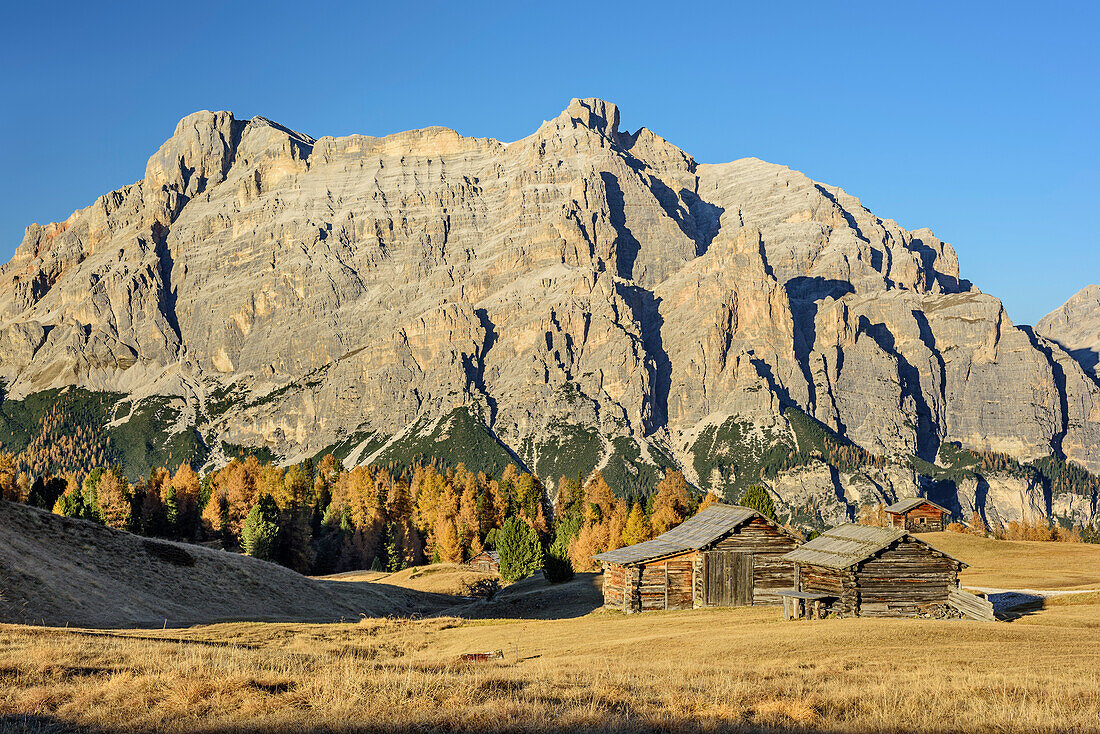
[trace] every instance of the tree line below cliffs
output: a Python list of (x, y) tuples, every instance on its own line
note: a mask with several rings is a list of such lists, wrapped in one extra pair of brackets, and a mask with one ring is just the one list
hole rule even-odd
[[(173, 473), (160, 466), (136, 482), (130, 482), (120, 466), (96, 467), (83, 476), (73, 472), (31, 480), (26, 472), (17, 473), (13, 456), (0, 452), (0, 498), (35, 505), (62, 515), (81, 518), (147, 536), (216, 545), (279, 563), (303, 573), (318, 575), (360, 569), (392, 571), (430, 562), (464, 563), (487, 548), (510, 549), (517, 560), (502, 552), (501, 575), (518, 577), (542, 567), (554, 581), (570, 577), (574, 571), (596, 571), (595, 554), (649, 539), (670, 529), (716, 501), (714, 496), (693, 490), (679, 471), (669, 471), (647, 496), (618, 497), (598, 470), (583, 478), (561, 478), (553, 503), (539, 478), (509, 465), (499, 477), (435, 463), (344, 468), (332, 455), (283, 468), (248, 456), (200, 476), (189, 464), (183, 463)], [(745, 491), (742, 501), (774, 517), (774, 507), (762, 486)]]

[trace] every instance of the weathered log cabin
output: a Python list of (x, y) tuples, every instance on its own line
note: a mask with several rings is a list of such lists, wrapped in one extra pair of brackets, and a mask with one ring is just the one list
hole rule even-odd
[(884, 508), (890, 526), (916, 532), (936, 532), (946, 530), (946, 519), (951, 514), (948, 510), (924, 498), (906, 498)]
[(596, 555), (604, 570), (603, 588), (605, 607), (630, 613), (654, 610), (781, 603), (776, 591), (793, 586), (795, 566), (782, 557), (801, 543), (801, 539), (752, 509), (727, 505), (712, 505), (678, 526), (651, 540)]
[(785, 555), (785, 559), (797, 564), (798, 591), (827, 594), (826, 610), (841, 616), (882, 616), (895, 617), (914, 616), (931, 605), (947, 605), (949, 593), (958, 587), (958, 572), (967, 565), (911, 535), (905, 529), (847, 524), (832, 529)]
[(499, 573), (499, 556), (496, 550), (483, 550), (471, 558), (468, 563), (471, 568), (478, 571), (494, 573)]

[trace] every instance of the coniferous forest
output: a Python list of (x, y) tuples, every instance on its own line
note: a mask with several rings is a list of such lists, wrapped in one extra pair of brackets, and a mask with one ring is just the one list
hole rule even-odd
[(691, 489), (680, 471), (669, 472), (648, 495), (619, 498), (598, 471), (586, 478), (560, 478), (552, 503), (541, 479), (509, 465), (498, 477), (434, 463), (344, 468), (332, 455), (283, 468), (250, 456), (200, 476), (189, 464), (182, 464), (173, 472), (158, 466), (137, 482), (130, 482), (120, 466), (97, 467), (83, 475), (74, 472), (30, 478), (28, 472), (18, 472), (12, 455), (0, 452), (0, 497), (146, 536), (214, 545), (285, 565), (300, 572), (314, 575), (361, 569), (392, 571), (431, 562), (462, 563), (488, 548), (523, 548), (524, 559), (513, 573), (517, 578), (541, 567), (554, 580), (567, 578), (575, 571), (595, 570), (593, 554), (646, 540), (670, 529), (715, 500)]

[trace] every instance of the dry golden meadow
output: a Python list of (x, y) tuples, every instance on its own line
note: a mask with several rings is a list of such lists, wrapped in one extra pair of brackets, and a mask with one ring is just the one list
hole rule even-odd
[(998, 540), (959, 533), (940, 532), (916, 534), (919, 538), (969, 564), (960, 577), (963, 585), (1002, 588), (1025, 588), (1049, 590), (1084, 589), (1100, 589), (1100, 545), (1079, 543)]
[[(1087, 594), (1060, 598), (1011, 622), (861, 619), (784, 622), (775, 607), (649, 613), (629, 616), (598, 611), (569, 619), (371, 619), (345, 624), (230, 623), (179, 629), (100, 632), (0, 625), (0, 726), (6, 731), (355, 731), (414, 730), (641, 731), (656, 730), (867, 732), (1100, 732), (1100, 597)], [(461, 663), (462, 652), (502, 650), (503, 661)], [(405, 574), (441, 585), (451, 573)], [(380, 582), (414, 582), (415, 578), (391, 577)]]

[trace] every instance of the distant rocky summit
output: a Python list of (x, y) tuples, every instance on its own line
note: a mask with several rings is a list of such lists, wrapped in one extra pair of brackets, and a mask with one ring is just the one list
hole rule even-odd
[(978, 510), (992, 523), (1028, 516), (1083, 524), (1096, 519), (1100, 447), (1100, 385), (1080, 350), (1095, 348), (1072, 303), (1096, 323), (1097, 297), (1080, 295), (1031, 331), (1013, 326), (1000, 302), (960, 277), (956, 252), (926, 229), (911, 231), (871, 213), (845, 191), (753, 157), (716, 165), (703, 164), (647, 129), (623, 132), (613, 103), (579, 99), (527, 137), (509, 144), (434, 127), (391, 135), (312, 138), (260, 117), (239, 121), (229, 112), (199, 112), (185, 118), (148, 163), (143, 180), (99, 198), (61, 223), (30, 227), (12, 260), (0, 270), (0, 375), (6, 383), (0, 440), (40, 472), (64, 462), (42, 448), (43, 436), (72, 436), (80, 451), (122, 459), (131, 473), (155, 463), (220, 463), (246, 450), (287, 463), (331, 452), (347, 464), (435, 458), (495, 472), (511, 461), (553, 482), (598, 468), (621, 493), (649, 489), (666, 467), (680, 467), (696, 486), (735, 497), (750, 483), (766, 484), (791, 523), (820, 526), (853, 517), (862, 506), (925, 492), (964, 518)]
[(1100, 285), (1089, 285), (1070, 298), (1065, 304), (1043, 317), (1035, 326), (1035, 331), (1039, 334), (1062, 347), (1081, 363), (1084, 368), (1095, 376), (1100, 377)]

